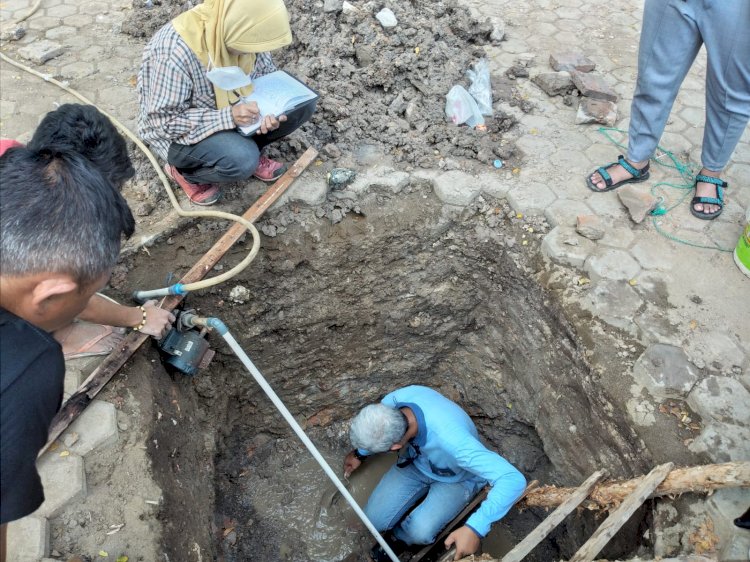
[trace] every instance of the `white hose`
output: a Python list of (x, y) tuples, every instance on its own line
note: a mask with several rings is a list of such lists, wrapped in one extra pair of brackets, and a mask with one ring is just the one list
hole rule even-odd
[(343, 484), (327, 462), (322, 456), (286, 407), (232, 335), (227, 331), (222, 334), (228, 344), (256, 381), (273, 403), (321, 467), (386, 553), (392, 562), (399, 562), (398, 558)]
[[(166, 191), (172, 205), (179, 216), (186, 217), (202, 217), (223, 219), (238, 222), (248, 230), (253, 238), (253, 244), (247, 256), (237, 265), (223, 274), (196, 282), (181, 285), (181, 291), (187, 292), (205, 288), (219, 284), (233, 277), (245, 269), (253, 260), (259, 251), (260, 241), (260, 235), (252, 223), (240, 216), (221, 211), (186, 211), (180, 206), (168, 180), (155, 157), (139, 138), (117, 119), (97, 106), (83, 95), (48, 75), (43, 74), (25, 65), (14, 60), (0, 52), (0, 59), (22, 70), (53, 84), (67, 92), (86, 104), (94, 106), (103, 114), (144, 153), (154, 168)], [(161, 296), (170, 294), (166, 288), (155, 292), (150, 292), (150, 297)]]

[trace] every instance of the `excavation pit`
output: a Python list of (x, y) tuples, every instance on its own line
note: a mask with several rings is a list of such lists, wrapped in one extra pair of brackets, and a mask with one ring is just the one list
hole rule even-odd
[[(429, 385), (455, 400), (471, 415), (487, 443), (521, 470), (528, 480), (576, 486), (597, 468), (606, 467), (612, 476), (631, 476), (648, 470), (638, 441), (622, 412), (618, 411), (592, 379), (573, 329), (537, 280), (534, 252), (519, 241), (536, 239), (507, 218), (504, 202), (481, 197), (469, 208), (457, 213), (443, 206), (427, 183), (414, 180), (397, 195), (389, 190), (371, 190), (346, 207), (353, 211), (335, 225), (312, 209), (285, 209), (268, 215), (260, 225), (285, 224), (282, 235), (263, 238), (261, 252), (249, 269), (223, 286), (187, 297), (187, 306), (222, 319), (336, 471), (348, 449), (347, 422), (359, 408), (408, 383)], [(342, 499), (331, 502), (332, 486), (273, 406), (219, 337), (211, 338), (217, 354), (209, 368), (193, 378), (156, 370), (155, 409), (175, 423), (156, 423), (149, 450), (155, 476), (163, 491), (163, 546), (172, 561), (197, 547), (226, 562), (252, 560), (335, 561), (365, 553), (373, 542)], [(196, 224), (149, 249), (149, 257), (140, 256), (127, 275), (127, 286), (149, 288), (164, 285), (165, 266), (179, 278), (219, 236), (222, 225)], [(571, 556), (599, 523), (592, 514), (574, 514), (528, 559), (551, 560)], [(545, 512), (511, 510), (484, 544), (487, 552), (498, 556), (537, 525)], [(649, 513), (644, 507), (601, 554), (612, 559), (636, 553)], [(356, 474), (351, 483), (355, 496), (363, 502), (384, 468), (383, 460)], [(248, 248), (241, 242), (220, 262), (219, 269), (237, 262)], [(248, 302), (234, 303), (228, 295), (238, 284), (248, 290)]]

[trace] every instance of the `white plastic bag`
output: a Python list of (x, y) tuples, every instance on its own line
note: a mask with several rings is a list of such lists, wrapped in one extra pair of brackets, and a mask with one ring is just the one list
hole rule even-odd
[(483, 58), (476, 63), (473, 70), (468, 70), (467, 75), (471, 81), (471, 84), (468, 91), (476, 101), (482, 115), (490, 116), (493, 114), (492, 103), (492, 91), (488, 64), (486, 58)]
[(454, 124), (458, 125), (464, 123), (471, 127), (479, 125), (484, 125), (484, 119), (475, 100), (463, 86), (456, 85), (448, 92), (446, 102), (445, 112), (447, 116)]

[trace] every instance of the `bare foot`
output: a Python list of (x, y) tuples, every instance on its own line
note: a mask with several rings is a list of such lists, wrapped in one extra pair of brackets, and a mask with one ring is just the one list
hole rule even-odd
[[(695, 195), (698, 197), (704, 197), (717, 198), (717, 186), (713, 184), (705, 182), (698, 182), (696, 186), (696, 191)], [(696, 203), (694, 206), (695, 211), (711, 214), (716, 212), (721, 208), (719, 205), (711, 204)], [(700, 172), (701, 175), (718, 178), (720, 177), (721, 172), (710, 171), (703, 168)]]
[[(605, 169), (610, 176), (613, 185), (619, 182), (634, 177), (618, 163), (614, 163)], [(602, 191), (607, 187), (606, 183), (598, 171), (595, 171), (590, 177), (593, 184), (597, 190)], [(628, 161), (635, 169), (641, 170), (649, 163), (646, 161), (636, 163)]]

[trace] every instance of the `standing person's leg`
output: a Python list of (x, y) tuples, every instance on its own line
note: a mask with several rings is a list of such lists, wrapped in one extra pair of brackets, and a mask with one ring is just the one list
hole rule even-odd
[(455, 483), (432, 482), (426, 497), (400, 524), (394, 531), (394, 536), (408, 544), (431, 544), (435, 539), (438, 533), (461, 511), (484, 485), (484, 481), (476, 479)]
[[(660, 139), (677, 93), (701, 46), (702, 40), (694, 15), (695, 4), (704, 0), (646, 0), (644, 10), (638, 58), (638, 76), (631, 111), (627, 158), (627, 163), (637, 170), (644, 170)], [(602, 191), (621, 182), (637, 178), (632, 169), (628, 170), (621, 164), (615, 164), (606, 168), (606, 174), (612, 178), (608, 183), (599, 170), (590, 175), (588, 185), (593, 189)]]
[[(724, 181), (717, 185), (711, 181), (717, 181), (731, 156), (750, 119), (750, 3), (746, 0), (710, 0), (705, 2), (698, 14), (698, 24), (706, 45), (708, 60), (706, 83), (706, 116), (702, 152), (702, 169), (696, 183), (696, 197), (691, 204), (691, 211), (700, 218), (711, 219), (719, 215), (722, 207)], [(701, 181), (702, 176), (709, 181)]]

